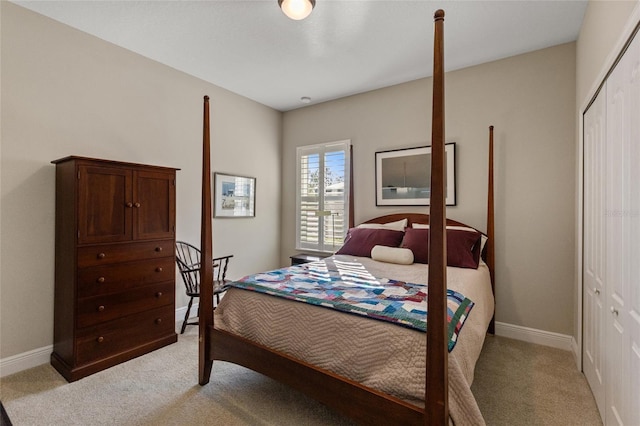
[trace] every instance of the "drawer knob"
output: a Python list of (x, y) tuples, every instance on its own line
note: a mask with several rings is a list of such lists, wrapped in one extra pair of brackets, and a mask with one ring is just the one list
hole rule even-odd
[(137, 202), (133, 205), (137, 208), (139, 208), (141, 206), (140, 203)]
[(159, 246), (155, 248), (155, 251), (158, 252), (162, 252), (163, 250), (164, 249), (160, 246)]
[(162, 272), (163, 270), (163, 268), (161, 267), (157, 267), (156, 270), (156, 272)]
[(618, 310), (616, 309), (612, 306), (611, 309), (611, 313), (615, 316), (617, 317), (619, 314)]
[(126, 202), (126, 207), (131, 208), (133, 207), (133, 203), (132, 202), (128, 202), (127, 204)]
[(106, 256), (106, 254), (102, 252), (101, 254), (100, 252), (97, 256), (98, 259), (104, 259)]
[(157, 299), (158, 298), (162, 297), (163, 293), (161, 292), (157, 292), (156, 295)]
[(100, 312), (104, 311), (105, 310), (105, 306), (103, 305), (101, 305), (96, 309)]
[(99, 337), (95, 340), (99, 343), (102, 343), (104, 341), (104, 337), (102, 336)]
[(161, 318), (157, 318), (155, 321), (156, 324), (161, 324), (162, 320)]
[(97, 280), (98, 283), (104, 283), (105, 281), (105, 277), (99, 277)]

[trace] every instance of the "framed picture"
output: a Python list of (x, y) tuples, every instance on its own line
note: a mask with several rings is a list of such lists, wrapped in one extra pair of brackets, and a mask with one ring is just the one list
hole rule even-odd
[[(375, 152), (376, 188), (376, 206), (423, 206), (430, 205), (431, 157), (431, 146)], [(446, 143), (445, 147), (446, 165), (446, 205), (452, 206), (456, 205), (455, 158), (455, 143)]]
[(214, 217), (255, 217), (255, 196), (256, 178), (239, 176), (214, 172)]

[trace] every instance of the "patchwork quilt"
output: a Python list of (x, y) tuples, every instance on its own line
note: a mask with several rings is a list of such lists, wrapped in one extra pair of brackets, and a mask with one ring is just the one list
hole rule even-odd
[[(334, 309), (344, 312), (361, 315), (376, 319), (395, 323), (399, 325), (423, 331), (427, 330), (427, 302), (428, 286), (385, 278), (375, 277), (359, 262), (340, 261), (333, 258), (247, 276), (230, 284), (235, 287)], [(448, 348), (449, 352), (454, 348), (460, 331), (475, 303), (460, 293), (449, 289), (447, 293), (448, 335)]]

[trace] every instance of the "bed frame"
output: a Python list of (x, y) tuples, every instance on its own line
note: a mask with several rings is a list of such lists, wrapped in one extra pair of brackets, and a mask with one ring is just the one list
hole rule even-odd
[[(210, 286), (203, 286), (201, 290), (199, 317), (199, 382), (202, 386), (209, 382), (214, 359), (237, 364), (263, 374), (298, 390), (360, 423), (369, 424), (413, 424), (444, 425), (449, 423), (448, 402), (448, 372), (446, 289), (446, 224), (462, 225), (461, 223), (446, 219), (445, 188), (444, 117), (443, 10), (438, 10), (435, 14), (433, 93), (431, 201), (430, 211), (429, 290), (428, 295), (429, 317), (429, 331), (427, 335), (425, 408), (418, 407), (333, 373), (228, 332), (214, 328), (213, 297)], [(209, 99), (206, 95), (204, 101), (203, 134), (202, 207), (201, 249), (203, 258), (213, 258), (212, 237)], [(490, 130), (488, 207), (487, 230), (488, 239), (485, 258), (491, 273), (492, 289), (494, 287), (493, 160), (493, 125)], [(211, 262), (202, 262), (201, 282), (211, 282), (213, 274)], [(385, 222), (408, 217), (404, 214), (384, 216), (371, 221)], [(424, 224), (427, 215), (410, 215), (410, 219)], [(353, 227), (353, 204), (351, 204), (350, 223)], [(488, 332), (493, 332), (493, 319)]]

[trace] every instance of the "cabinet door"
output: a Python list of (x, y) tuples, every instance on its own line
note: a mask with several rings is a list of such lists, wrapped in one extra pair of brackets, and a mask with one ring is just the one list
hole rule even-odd
[(107, 242), (129, 241), (132, 237), (132, 203), (131, 199), (132, 189), (132, 171), (123, 168), (85, 165), (80, 165), (78, 171), (78, 243), (83, 244)]
[(133, 196), (134, 202), (134, 220), (133, 237), (138, 240), (145, 239), (173, 238), (175, 231), (175, 172), (169, 173), (145, 171), (136, 171)]

